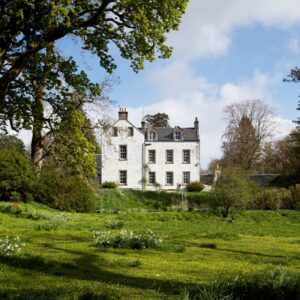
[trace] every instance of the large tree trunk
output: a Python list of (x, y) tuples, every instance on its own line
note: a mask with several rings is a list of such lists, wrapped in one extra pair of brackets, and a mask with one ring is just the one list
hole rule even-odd
[(31, 159), (33, 164), (37, 166), (40, 171), (43, 162), (44, 142), (44, 137), (42, 132), (44, 125), (44, 100), (43, 95), (44, 97), (43, 87), (39, 83), (36, 88), (36, 96), (33, 103), (32, 107), (33, 119), (32, 138), (31, 145)]

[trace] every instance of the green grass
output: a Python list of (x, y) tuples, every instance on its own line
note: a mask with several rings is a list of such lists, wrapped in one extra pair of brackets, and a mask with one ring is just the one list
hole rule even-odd
[(98, 196), (99, 200), (96, 206), (98, 211), (104, 212), (123, 211), (133, 211), (156, 210), (165, 210), (172, 205), (176, 205), (180, 203), (182, 199), (182, 195), (186, 196), (190, 207), (197, 208), (208, 207), (209, 200), (211, 196), (211, 193), (204, 192), (198, 193), (193, 193), (189, 192), (184, 194), (177, 192), (168, 192), (160, 191), (162, 192), (148, 191), (125, 190), (117, 189), (101, 189)]
[[(34, 203), (21, 205), (22, 211), (17, 214), (1, 208), (8, 204), (0, 201), (0, 238), (7, 236), (20, 236), (26, 245), (18, 256), (8, 257), (0, 254), (0, 299), (181, 299), (220, 299), (229, 293), (228, 286), (238, 294), (245, 290), (249, 293), (257, 291), (259, 285), (263, 285), (262, 290), (271, 296), (258, 299), (285, 299), (282, 290), (288, 295), (290, 288), (294, 291), (300, 286), (291, 286), (299, 279), (300, 269), (300, 213), (295, 211), (248, 211), (236, 212), (230, 219), (226, 220), (210, 212), (128, 212), (129, 207), (136, 208), (136, 200), (125, 205), (120, 213), (98, 213), (92, 214), (62, 213)], [(123, 221), (123, 229), (144, 232), (149, 229), (163, 238), (163, 248), (138, 250), (102, 248), (95, 247), (92, 239), (94, 230), (111, 230), (115, 232), (120, 229), (108, 229), (107, 225), (112, 221)], [(140, 208), (150, 208), (143, 200)], [(212, 293), (219, 293), (219, 298), (213, 298)], [(271, 293), (279, 285), (276, 296)]]

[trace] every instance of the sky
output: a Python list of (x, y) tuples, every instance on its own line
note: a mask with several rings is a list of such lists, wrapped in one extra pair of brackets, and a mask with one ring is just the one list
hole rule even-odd
[[(168, 35), (168, 43), (174, 47), (172, 59), (158, 60), (153, 63), (146, 63), (145, 68), (137, 74), (133, 72), (128, 61), (121, 59), (116, 49), (112, 49), (118, 68), (113, 75), (118, 79), (109, 96), (117, 102), (108, 114), (112, 119), (116, 118), (118, 107), (127, 108), (131, 122), (139, 127), (143, 114), (168, 113), (171, 126), (192, 127), (196, 115), (200, 121), (201, 161), (202, 168), (206, 168), (211, 159), (221, 157), (221, 139), (226, 126), (223, 109), (228, 104), (245, 100), (260, 99), (272, 107), (276, 115), (276, 130), (274, 130), (274, 138), (279, 138), (289, 133), (296, 125), (292, 122), (298, 115), (296, 110), (300, 88), (300, 84), (283, 82), (283, 78), (287, 76), (292, 68), (300, 65), (300, 0), (190, 0), (179, 30)], [(58, 41), (57, 46), (64, 54), (73, 56), (81, 69), (85, 70), (93, 81), (100, 82), (107, 75), (99, 66), (97, 57), (89, 53), (83, 52), (79, 41), (68, 39)]]

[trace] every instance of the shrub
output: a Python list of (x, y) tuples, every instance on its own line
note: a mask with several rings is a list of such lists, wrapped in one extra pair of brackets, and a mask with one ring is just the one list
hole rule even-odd
[(24, 154), (16, 150), (10, 149), (1, 149), (0, 152), (0, 200), (6, 200), (17, 201), (21, 200), (28, 201), (34, 189), (34, 185), (37, 179), (35, 170), (33, 166), (30, 161), (26, 158)]
[(200, 182), (199, 181), (195, 181), (193, 182), (189, 182), (191, 183), (187, 184), (186, 188), (188, 192), (200, 192), (204, 189), (204, 185)]
[(38, 195), (37, 200), (53, 208), (65, 211), (90, 212), (95, 210), (95, 205), (96, 197), (93, 191), (91, 186), (87, 180), (79, 176), (75, 176), (65, 175), (63, 171), (56, 169), (50, 170), (47, 168), (41, 172), (39, 185), (38, 190)]
[(258, 193), (253, 205), (255, 209), (267, 209), (272, 210), (287, 209), (291, 209), (293, 205), (292, 204), (292, 195), (290, 190), (283, 188), (267, 188), (262, 190)]
[(283, 187), (287, 188), (293, 186), (297, 184), (300, 184), (300, 174), (292, 174), (288, 175), (280, 175), (274, 178), (269, 184), (270, 186), (275, 187)]
[(117, 233), (113, 233), (110, 231), (106, 231), (94, 232), (94, 237), (93, 235), (94, 242), (97, 247), (116, 248), (142, 249), (149, 248), (159, 248), (162, 244), (163, 240), (155, 234), (150, 230), (148, 230), (144, 233), (140, 234), (135, 233), (132, 231), (122, 230)]
[(58, 228), (60, 224), (60, 223), (54, 220), (55, 221), (49, 220), (51, 221), (45, 221), (37, 225), (37, 230), (49, 231), (53, 231), (57, 229), (58, 229)]
[(118, 186), (119, 185), (115, 182), (109, 181), (105, 181), (105, 182), (101, 184), (101, 187), (104, 189), (116, 189)]
[(300, 184), (296, 184), (296, 185), (290, 188), (291, 195), (292, 199), (291, 208), (294, 209), (300, 210)]
[(231, 208), (245, 208), (253, 199), (256, 192), (257, 186), (254, 182), (250, 180), (246, 174), (242, 170), (235, 168), (227, 168), (222, 171), (218, 178), (213, 187), (213, 191), (215, 196), (212, 200), (211, 204), (213, 208), (221, 207), (222, 211), (223, 217), (227, 217), (229, 215)]
[(112, 220), (107, 222), (106, 222), (105, 226), (110, 229), (119, 229), (123, 227), (124, 226), (124, 222), (120, 220)]

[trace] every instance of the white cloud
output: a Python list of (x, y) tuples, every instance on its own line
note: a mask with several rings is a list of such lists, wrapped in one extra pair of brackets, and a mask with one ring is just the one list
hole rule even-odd
[[(177, 125), (185, 127), (193, 127), (194, 117), (198, 116), (200, 122), (201, 154), (201, 165), (205, 168), (211, 159), (221, 156), (221, 138), (226, 126), (226, 122), (223, 117), (223, 110), (224, 106), (230, 103), (250, 99), (260, 99), (272, 106), (277, 105), (269, 92), (269, 85), (274, 79), (265, 74), (255, 71), (252, 78), (243, 80), (237, 83), (228, 82), (220, 86), (209, 83), (203, 76), (196, 76), (192, 69), (187, 65), (180, 63), (175, 63), (162, 69), (158, 73), (156, 69), (148, 76), (154, 86), (162, 91), (166, 95), (162, 101), (154, 103), (144, 107), (128, 107), (129, 114), (129, 118), (135, 125), (140, 126), (142, 114), (154, 114), (158, 112), (165, 112), (169, 115), (171, 126)], [(278, 137), (285, 136), (293, 127), (292, 121), (277, 116), (278, 127), (273, 136)]]
[(191, 0), (188, 6), (181, 25), (179, 32), (171, 33), (170, 42), (175, 48), (175, 56), (189, 60), (191, 60), (207, 56), (214, 56), (226, 54), (230, 46), (235, 27), (250, 26), (256, 23), (265, 26), (275, 26), (281, 28), (287, 28), (295, 24), (300, 22), (300, 0), (228, 0), (224, 1), (216, 0), (205, 1)]

